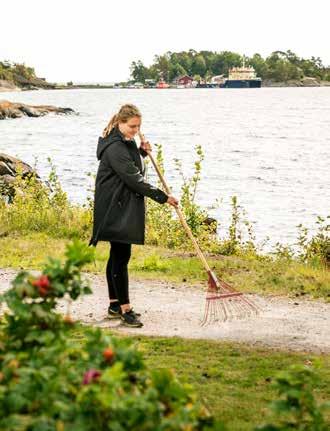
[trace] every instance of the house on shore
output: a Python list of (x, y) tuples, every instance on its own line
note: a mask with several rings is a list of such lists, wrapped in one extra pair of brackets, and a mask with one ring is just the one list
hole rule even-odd
[(194, 87), (193, 82), (194, 84), (194, 80), (191, 76), (187, 75), (183, 75), (175, 79), (174, 83), (179, 87), (184, 88), (190, 88)]

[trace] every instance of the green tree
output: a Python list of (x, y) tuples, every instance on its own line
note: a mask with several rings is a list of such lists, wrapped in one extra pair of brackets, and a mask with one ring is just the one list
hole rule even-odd
[(170, 64), (169, 76), (169, 80), (170, 82), (174, 80), (176, 78), (180, 76), (188, 74), (187, 73), (187, 72), (180, 64), (176, 63), (177, 64)]
[(198, 74), (202, 76), (204, 76), (206, 71), (206, 63), (204, 57), (201, 55), (197, 55), (196, 57), (195, 55), (192, 65), (192, 71), (191, 69), (192, 75)]
[(142, 62), (140, 60), (137, 62), (133, 61), (130, 68), (131, 72), (131, 76), (134, 80), (135, 81), (144, 83), (146, 78), (147, 80), (148, 78), (148, 68), (144, 66)]
[(242, 58), (239, 54), (228, 51), (223, 51), (223, 52), (216, 54), (213, 59), (211, 66), (211, 70), (214, 75), (218, 75), (222, 74), (227, 75), (229, 71), (230, 68), (235, 67), (241, 66), (242, 62)]
[(165, 81), (169, 81), (170, 67), (170, 63), (168, 54), (167, 53), (159, 56), (155, 56), (155, 66), (158, 73)]
[(179, 64), (185, 69), (186, 73), (190, 75), (191, 74), (192, 58), (187, 52), (179, 52), (181, 53), (177, 53), (177, 63)]
[(266, 76), (267, 74), (268, 69), (266, 61), (265, 61), (259, 53), (255, 53), (252, 58), (248, 58), (247, 64), (251, 66), (255, 69), (257, 76), (262, 77)]
[(36, 77), (34, 69), (32, 67), (28, 67), (23, 63), (24, 64), (15, 63), (13, 67), (13, 73), (21, 76), (27, 79), (33, 78)]

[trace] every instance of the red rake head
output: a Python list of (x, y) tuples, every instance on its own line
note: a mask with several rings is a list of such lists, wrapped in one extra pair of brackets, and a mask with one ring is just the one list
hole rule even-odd
[(217, 321), (223, 322), (227, 320), (240, 319), (258, 315), (259, 311), (258, 307), (243, 294), (235, 289), (224, 281), (217, 279), (216, 275), (211, 271), (208, 271), (208, 289), (206, 299), (206, 303), (204, 315), (201, 325), (205, 325)]

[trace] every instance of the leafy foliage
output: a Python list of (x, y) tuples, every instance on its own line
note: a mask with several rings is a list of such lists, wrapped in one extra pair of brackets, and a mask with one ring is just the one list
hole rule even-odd
[(303, 263), (308, 263), (316, 266), (329, 267), (330, 263), (330, 223), (329, 225), (330, 216), (325, 217), (317, 216), (316, 223), (316, 232), (313, 236), (309, 234), (309, 229), (300, 224), (298, 226), (298, 236), (297, 243), (293, 245), (297, 248), (296, 252), (292, 246), (288, 245), (285, 246), (277, 243), (273, 254), (280, 258), (290, 260), (297, 256), (298, 260)]
[[(210, 251), (216, 251), (219, 245), (219, 240), (216, 235), (216, 221), (212, 220), (208, 222), (208, 213), (196, 203), (196, 193), (201, 177), (201, 167), (204, 156), (201, 146), (196, 146), (196, 160), (194, 163), (194, 171), (191, 178), (187, 178), (183, 172), (180, 160), (175, 159), (175, 167), (179, 174), (182, 180), (180, 200), (180, 207), (189, 226), (195, 237), (204, 248)], [(187, 234), (183, 229), (179, 219), (173, 216), (172, 208), (168, 206), (161, 206), (154, 202), (149, 201), (147, 205), (147, 241), (149, 244), (165, 246), (169, 248), (191, 249), (192, 245), (187, 239)], [(163, 154), (161, 145), (156, 145), (157, 153), (156, 155), (157, 163), (164, 175), (164, 165)], [(161, 187), (160, 180), (157, 185)]]
[(82, 294), (91, 293), (89, 285), (81, 276), (80, 271), (83, 265), (93, 259), (94, 249), (77, 240), (67, 247), (65, 263), (49, 258), (40, 276), (36, 277), (22, 270), (14, 280), (11, 288), (0, 299), (6, 303), (7, 311), (0, 326), (0, 429), (13, 431), (24, 430), (35, 431), (71, 429), (75, 431), (114, 430), (169, 430), (204, 430), (221, 429), (221, 424), (217, 423), (198, 402), (190, 386), (180, 384), (170, 370), (147, 370), (140, 353), (129, 339), (118, 339), (106, 334), (99, 329), (89, 329), (83, 342), (72, 342), (72, 334), (77, 326), (68, 315), (63, 318), (55, 309), (60, 298), (75, 300)]
[(70, 203), (65, 192), (63, 191), (54, 166), (49, 157), (48, 159), (50, 170), (47, 181), (43, 183), (38, 179), (35, 173), (31, 174), (26, 179), (21, 172), (17, 172), (14, 183), (11, 186), (12, 189), (10, 203), (0, 197), (0, 218), (1, 230), (10, 233), (44, 232), (53, 237), (59, 237), (70, 238), (79, 237), (85, 239), (90, 235), (90, 231), (92, 219), (92, 207), (89, 199), (84, 206), (80, 206)]
[(31, 67), (26, 66), (24, 63), (20, 64), (21, 63), (11, 63), (8, 61), (0, 61), (0, 79), (2, 79), (12, 81), (16, 83), (17, 82), (17, 78), (19, 77), (27, 79), (35, 78), (36, 77), (34, 69)]
[(323, 263), (328, 266), (330, 266), (330, 215), (325, 218), (318, 216), (316, 222), (317, 227), (317, 231), (315, 235), (311, 237), (309, 236), (308, 229), (302, 225), (303, 224), (298, 225), (299, 231), (298, 243), (299, 247), (299, 257), (303, 262), (307, 262), (316, 259), (320, 260), (322, 264)]
[(256, 431), (287, 431), (291, 430), (304, 431), (325, 431), (329, 429), (329, 424), (327, 424), (322, 413), (325, 409), (330, 407), (330, 403), (325, 403), (319, 406), (316, 401), (312, 390), (317, 386), (318, 378), (317, 373), (307, 366), (300, 366), (294, 365), (289, 368), (289, 370), (279, 373), (276, 379), (275, 386), (281, 398), (272, 403), (271, 407), (277, 418), (276, 424), (269, 424), (256, 428)]

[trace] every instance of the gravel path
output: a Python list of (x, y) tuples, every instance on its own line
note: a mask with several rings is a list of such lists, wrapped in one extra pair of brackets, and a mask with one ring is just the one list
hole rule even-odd
[[(143, 328), (127, 328), (121, 325), (119, 320), (107, 320), (106, 315), (108, 300), (105, 276), (86, 274), (91, 283), (93, 293), (75, 301), (72, 305), (72, 315), (74, 319), (79, 319), (84, 323), (106, 328), (112, 328), (119, 332), (158, 336), (177, 336), (185, 338), (223, 340), (242, 342), (256, 346), (267, 346), (280, 349), (322, 353), (330, 353), (330, 303), (300, 299), (290, 299), (286, 297), (265, 297), (258, 295), (251, 295), (251, 299), (262, 309), (261, 315), (251, 319), (212, 324), (202, 328), (200, 324), (205, 304), (205, 292), (198, 286), (189, 287), (173, 285), (166, 282), (146, 280), (142, 282), (131, 279), (130, 285), (131, 301), (135, 309), (142, 313)], [(14, 278), (16, 271), (9, 269), (0, 269), (0, 293), (10, 287), (10, 280)], [(66, 304), (61, 303), (58, 310), (66, 312)]]

